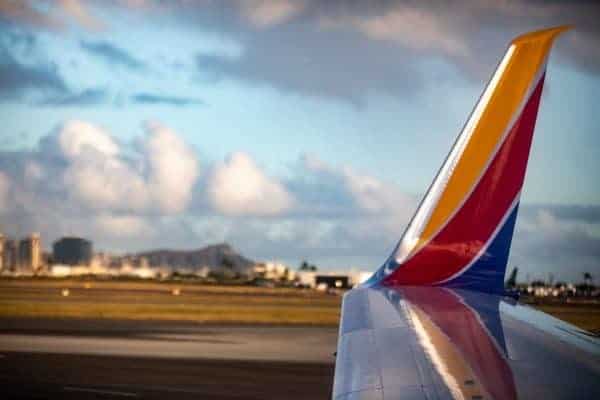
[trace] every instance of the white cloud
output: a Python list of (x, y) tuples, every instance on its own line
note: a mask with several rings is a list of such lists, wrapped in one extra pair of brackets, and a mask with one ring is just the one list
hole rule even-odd
[(349, 26), (353, 27), (371, 39), (391, 41), (415, 50), (442, 51), (447, 55), (464, 57), (468, 55), (469, 48), (462, 32), (457, 32), (449, 22), (447, 12), (442, 17), (427, 9), (421, 9), (402, 5), (393, 8), (381, 15), (350, 16), (343, 16), (332, 19), (324, 18), (320, 23), (325, 27), (338, 27)]
[(119, 145), (107, 131), (93, 124), (84, 121), (72, 120), (64, 123), (53, 136), (47, 139), (50, 151), (55, 151), (66, 160), (66, 167), (63, 171), (62, 178), (67, 193), (84, 206), (95, 209), (144, 209), (148, 203), (143, 180), (139, 171), (121, 156), (121, 149)]
[(542, 208), (537, 211), (533, 217), (524, 216), (520, 224), (520, 229), (530, 235), (535, 234), (555, 238), (561, 238), (574, 235), (586, 236), (590, 238), (595, 238), (600, 240), (600, 224), (597, 222), (574, 219), (562, 218), (556, 215), (551, 210)]
[(143, 145), (148, 164), (150, 176), (148, 183), (151, 198), (155, 199), (162, 210), (168, 213), (175, 213), (183, 211), (189, 202), (195, 182), (199, 175), (199, 163), (193, 150), (172, 130), (156, 122), (148, 122), (146, 126), (148, 137)]
[(354, 197), (358, 205), (363, 209), (369, 212), (377, 213), (401, 209), (412, 206), (410, 197), (400, 192), (393, 185), (387, 185), (379, 179), (368, 175), (360, 174), (348, 167), (344, 167), (342, 172), (349, 190)]
[(101, 156), (78, 159), (71, 163), (66, 169), (63, 176), (66, 187), (71, 188), (68, 192), (84, 206), (100, 210), (131, 210), (142, 212), (150, 206), (150, 200), (147, 187), (143, 177), (141, 171), (133, 169), (131, 165), (118, 158)]
[(146, 208), (149, 202), (144, 180), (141, 171), (121, 156), (121, 149), (108, 132), (90, 123), (82, 121), (67, 121), (58, 131), (54, 139), (58, 145), (61, 155), (67, 159), (67, 166), (63, 172), (63, 181), (68, 193), (83, 206), (100, 210), (142, 210)]
[(576, 218), (559, 217), (560, 208), (546, 207), (535, 207), (533, 213), (531, 209), (524, 209), (517, 221), (509, 263), (512, 266), (517, 265), (527, 275), (534, 279), (541, 278), (546, 280), (548, 272), (552, 272), (557, 278), (576, 282), (580, 280), (582, 272), (591, 271), (597, 271), (600, 266), (600, 224), (590, 216), (583, 214)]
[[(311, 246), (315, 249), (337, 248), (338, 254), (351, 254), (355, 256), (359, 253), (363, 256), (368, 254), (381, 262), (399, 239), (415, 208), (417, 198), (401, 191), (397, 185), (383, 181), (371, 175), (360, 173), (348, 166), (335, 167), (312, 155), (305, 155), (300, 160), (297, 176), (290, 185), (295, 189), (294, 193), (301, 203), (299, 212), (302, 217), (311, 220), (310, 227), (321, 226), (320, 246)], [(295, 229), (291, 231), (299, 235), (297, 242), (306, 244), (310, 242), (302, 234), (302, 230)], [(313, 233), (311, 237), (317, 236)]]
[(24, 176), (26, 183), (34, 183), (44, 178), (45, 174), (40, 164), (34, 161), (28, 161), (25, 166)]
[(322, 160), (312, 155), (306, 155), (301, 158), (301, 163), (305, 171), (315, 175), (317, 181), (322, 185), (331, 187), (337, 185), (341, 191), (346, 193), (358, 208), (365, 213), (372, 214), (397, 215), (406, 220), (414, 210), (415, 202), (413, 197), (400, 191), (396, 185), (388, 183), (370, 175), (358, 172), (349, 166), (343, 166), (339, 168), (332, 167)]
[[(0, 152), (0, 210), (3, 228), (9, 227), (11, 237), (39, 230), (47, 243), (63, 235), (80, 235), (94, 239), (97, 249), (131, 251), (156, 247), (193, 247), (225, 240), (257, 260), (275, 257), (296, 262), (307, 257), (312, 261), (336, 267), (353, 265), (375, 268), (385, 257), (399, 238), (416, 206), (417, 198), (402, 191), (399, 186), (347, 166), (335, 166), (316, 156), (304, 156), (292, 167), (288, 178), (283, 180), (268, 176), (255, 160), (245, 153), (236, 153), (209, 168), (208, 177), (199, 181), (200, 167), (194, 151), (174, 131), (157, 123), (146, 123), (145, 134), (132, 146), (117, 143), (108, 132), (88, 123), (79, 121), (65, 124), (50, 136), (42, 140), (41, 151)], [(552, 270), (559, 279), (577, 279), (582, 271), (598, 269), (600, 230), (597, 208), (549, 207), (524, 207), (518, 220), (510, 265), (519, 265), (524, 273)], [(206, 204), (213, 208), (199, 211), (188, 204)]]
[(194, 185), (199, 175), (199, 163), (193, 150), (172, 130), (155, 122), (146, 124), (147, 135), (139, 141), (138, 152), (125, 156), (123, 150), (106, 131), (90, 123), (79, 121), (71, 121), (64, 124), (57, 134), (55, 139), (62, 156), (69, 162), (63, 173), (63, 179), (69, 193), (83, 205), (93, 209), (145, 212), (154, 212), (170, 214), (182, 212), (188, 205)]
[(103, 129), (97, 126), (87, 122), (78, 120), (71, 120), (63, 124), (58, 135), (58, 145), (60, 150), (65, 157), (69, 159), (74, 159), (88, 156), (90, 152), (98, 153), (107, 157), (114, 157), (118, 155), (120, 149), (118, 145), (110, 135)]
[(94, 226), (102, 232), (102, 233), (111, 237), (146, 237), (154, 235), (154, 230), (151, 224), (141, 217), (126, 215), (128, 216), (101, 215), (94, 218)]
[(243, 16), (251, 22), (255, 27), (263, 28), (273, 26), (287, 21), (303, 11), (306, 5), (305, 1), (301, 0), (240, 0), (238, 3)]
[(85, 28), (92, 31), (99, 31), (105, 28), (104, 24), (88, 11), (88, 7), (79, 0), (60, 0), (59, 3), (63, 11), (67, 14), (80, 25)]
[(241, 152), (232, 154), (225, 162), (217, 163), (208, 179), (206, 190), (210, 204), (221, 214), (237, 216), (246, 215), (261, 215), (265, 216), (281, 214), (292, 206), (293, 199), (280, 182), (267, 176), (249, 155)]
[(171, 230), (169, 237), (182, 237), (176, 230), (186, 228), (175, 223), (165, 224), (162, 219), (176, 218), (186, 211), (200, 172), (199, 163), (193, 148), (187, 145), (176, 132), (156, 122), (145, 124), (146, 134), (130, 145), (118, 143), (108, 131), (88, 122), (73, 120), (64, 123), (51, 133), (41, 139), (39, 149), (14, 153), (0, 151), (0, 211), (4, 210), (3, 225), (10, 227), (10, 235), (21, 235), (31, 231), (41, 231), (51, 241), (62, 235), (79, 234), (124, 248), (142, 238), (147, 238), (158, 230)]

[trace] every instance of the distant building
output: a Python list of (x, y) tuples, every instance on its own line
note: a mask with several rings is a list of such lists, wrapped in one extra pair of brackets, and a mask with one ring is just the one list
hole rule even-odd
[(5, 236), (2, 234), (0, 234), (0, 271), (2, 271), (4, 266), (4, 252)]
[(18, 246), (18, 265), (20, 270), (28, 272), (36, 273), (40, 271), (42, 267), (42, 255), (40, 234), (34, 232), (32, 235), (21, 240)]
[(74, 237), (64, 237), (53, 243), (53, 259), (55, 263), (69, 265), (89, 265), (92, 259), (93, 250), (92, 247), (92, 243), (86, 239)]
[(9, 239), (4, 239), (3, 246), (3, 258), (2, 262), (3, 266), (3, 271), (12, 272), (16, 271), (17, 263), (17, 244), (15, 240)]
[(297, 271), (295, 275), (295, 279), (298, 284), (305, 287), (316, 288), (333, 288), (344, 289), (354, 287), (366, 281), (373, 273), (366, 271), (350, 270), (352, 271), (330, 271), (326, 272), (304, 271)]
[(110, 275), (111, 271), (110, 266), (113, 260), (113, 258), (110, 254), (101, 252), (93, 254), (92, 258), (89, 265), (90, 269), (90, 273), (96, 275)]
[(60, 265), (52, 265), (49, 270), (50, 276), (57, 277), (66, 277), (71, 275), (72, 273), (72, 266), (62, 265), (58, 264)]
[(297, 272), (296, 273), (296, 279), (299, 284), (304, 287), (316, 288), (316, 277), (317, 273), (312, 271), (299, 271)]
[(256, 264), (253, 268), (253, 273), (255, 277), (271, 280), (279, 281), (286, 280), (294, 280), (293, 271), (284, 264), (277, 262), (267, 262)]

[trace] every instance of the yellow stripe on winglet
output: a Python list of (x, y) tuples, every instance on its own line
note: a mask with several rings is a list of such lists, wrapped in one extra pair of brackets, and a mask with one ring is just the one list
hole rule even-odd
[(545, 61), (554, 39), (562, 32), (571, 27), (565, 26), (527, 33), (516, 38), (511, 42), (512, 54), (490, 97), (488, 102), (473, 130), (472, 135), (449, 180), (430, 216), (428, 221), (415, 246), (413, 252), (431, 239), (447, 221), (476, 183), (488, 161), (492, 153), (503, 136), (511, 119), (518, 110), (539, 69)]

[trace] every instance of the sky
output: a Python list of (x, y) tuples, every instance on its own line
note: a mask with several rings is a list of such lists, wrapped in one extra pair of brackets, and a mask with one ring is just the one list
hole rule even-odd
[(509, 264), (520, 268), (522, 279), (549, 278), (578, 281), (584, 271), (600, 276), (600, 146), (598, 100), (600, 89), (600, 6), (593, 2), (484, 1), (428, 2), (374, 1), (258, 0), (186, 1), (114, 0), (0, 1), (0, 232), (17, 237), (40, 231), (45, 248), (62, 235), (77, 235), (93, 239), (95, 249), (120, 253), (157, 248), (196, 248), (225, 241), (253, 260), (278, 260), (296, 267), (304, 258), (324, 269), (377, 269), (394, 247), (513, 36), (529, 30), (570, 23), (576, 28), (560, 37), (551, 56)]

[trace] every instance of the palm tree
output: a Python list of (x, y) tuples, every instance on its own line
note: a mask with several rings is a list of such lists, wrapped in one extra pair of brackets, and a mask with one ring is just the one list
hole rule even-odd
[(310, 270), (310, 266), (308, 262), (305, 260), (303, 260), (299, 268), (300, 271), (305, 271)]

